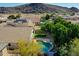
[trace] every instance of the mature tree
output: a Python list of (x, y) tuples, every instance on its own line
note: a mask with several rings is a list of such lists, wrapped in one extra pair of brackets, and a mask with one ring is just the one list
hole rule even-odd
[(40, 44), (34, 41), (28, 42), (21, 40), (18, 42), (18, 49), (20, 53), (20, 55), (25, 56), (34, 56), (41, 55), (42, 54), (42, 50), (43, 46)]
[(54, 21), (50, 22), (52, 21), (47, 20), (44, 22), (43, 23), (41, 26), (41, 30), (48, 32), (54, 35), (53, 36), (53, 37), (56, 45), (60, 46), (65, 43), (67, 43), (73, 39), (73, 38), (78, 37), (79, 37), (79, 25), (73, 24), (70, 22), (68, 22), (62, 19), (64, 18), (60, 17), (57, 17)]
[(73, 39), (73, 41), (70, 41), (70, 44), (62, 45), (64, 46), (59, 47), (58, 51), (58, 55), (65, 56), (79, 56), (79, 39), (78, 38), (74, 38), (76, 39)]
[(68, 28), (63, 25), (59, 23), (55, 24), (55, 27), (53, 29), (53, 33), (54, 41), (57, 46), (60, 46), (68, 41), (67, 38), (68, 32)]
[(50, 15), (47, 14), (45, 17), (46, 20), (50, 19)]
[[(54, 46), (54, 48), (55, 46), (58, 52), (56, 52), (60, 54), (58, 55), (62, 54), (60, 55), (68, 55), (67, 51), (68, 53), (69, 51), (67, 50), (72, 48), (69, 48), (68, 44), (69, 45), (70, 45), (70, 41), (76, 40), (74, 39), (75, 37), (79, 38), (79, 25), (78, 24), (74, 24), (70, 22), (66, 21), (61, 17), (56, 17), (55, 20), (49, 21), (51, 20), (47, 20), (44, 22), (43, 23), (41, 26), (41, 30), (47, 33), (48, 32), (49, 32), (51, 36), (52, 33), (52, 38), (54, 39), (52, 39)], [(67, 44), (66, 46), (64, 45)]]

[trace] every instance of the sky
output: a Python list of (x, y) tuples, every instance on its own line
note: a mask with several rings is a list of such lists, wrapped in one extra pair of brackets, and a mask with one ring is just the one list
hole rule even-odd
[(79, 9), (79, 3), (52, 3), (52, 4), (65, 7), (71, 8), (69, 7), (75, 7)]
[[(79, 3), (49, 3), (49, 4), (61, 6), (70, 8), (71, 7), (77, 7), (79, 10)], [(11, 7), (21, 5), (26, 3), (0, 3), (0, 7)]]
[(21, 5), (24, 3), (0, 3), (0, 7), (11, 7)]

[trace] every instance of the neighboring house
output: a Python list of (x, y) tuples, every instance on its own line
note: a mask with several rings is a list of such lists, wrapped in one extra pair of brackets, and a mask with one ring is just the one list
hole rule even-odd
[[(59, 16), (66, 20), (79, 20), (79, 16), (77, 15), (72, 16), (66, 15), (57, 15)], [(51, 19), (54, 20), (55, 20), (57, 16), (52, 16)]]
[(79, 16), (63, 16), (64, 19), (69, 20), (78, 20), (79, 18)]
[(11, 20), (7, 21), (7, 25), (15, 26), (16, 27), (21, 27), (32, 26), (33, 27), (34, 26), (33, 22), (29, 19), (24, 19), (23, 18), (14, 20), (9, 21)]
[(27, 20), (25, 19), (17, 19), (13, 22), (16, 23), (27, 23)]
[(12, 46), (10, 47), (16, 47), (16, 43), (20, 40), (30, 41), (32, 38), (33, 28), (31, 27), (0, 27), (0, 44), (1, 42), (10, 43), (8, 44)]
[(79, 12), (75, 12), (75, 15), (79, 15)]
[(41, 16), (32, 15), (28, 17), (25, 18), (30, 19), (37, 27), (40, 23), (40, 20)]
[(37, 27), (40, 23), (40, 17), (34, 17), (36, 18), (32, 19), (33, 22)]

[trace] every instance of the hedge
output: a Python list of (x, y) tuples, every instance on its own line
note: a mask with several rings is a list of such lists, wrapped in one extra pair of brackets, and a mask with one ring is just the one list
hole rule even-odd
[(35, 37), (46, 37), (46, 34), (35, 34)]

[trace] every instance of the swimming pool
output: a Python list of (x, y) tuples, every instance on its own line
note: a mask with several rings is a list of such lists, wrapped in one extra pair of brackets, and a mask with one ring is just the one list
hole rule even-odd
[(53, 47), (51, 43), (50, 42), (46, 42), (39, 40), (38, 39), (38, 43), (43, 45), (42, 52), (44, 53), (48, 53), (51, 48)]

